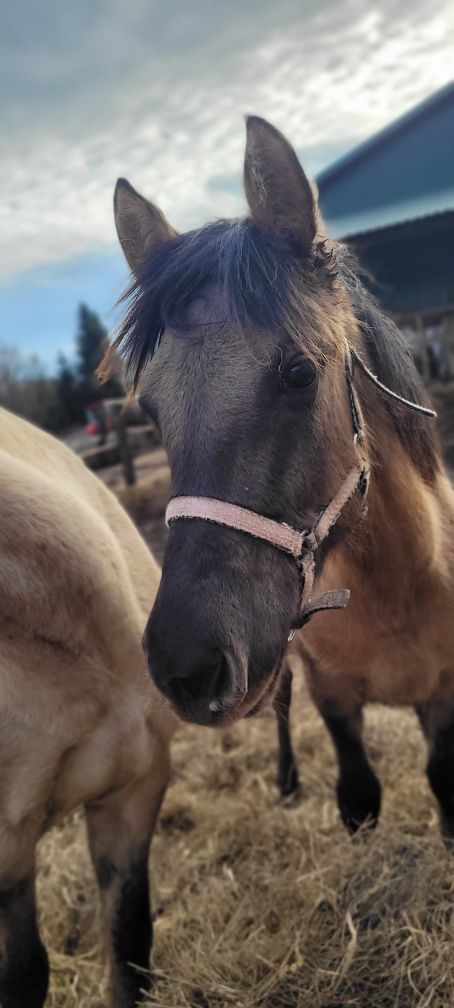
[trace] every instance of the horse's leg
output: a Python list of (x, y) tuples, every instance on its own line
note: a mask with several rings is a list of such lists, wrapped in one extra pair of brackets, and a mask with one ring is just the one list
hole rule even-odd
[(361, 707), (349, 714), (343, 713), (335, 701), (321, 705), (319, 709), (330, 733), (336, 750), (339, 768), (339, 776), (337, 784), (337, 797), (339, 809), (342, 819), (348, 830), (353, 833), (363, 825), (373, 826), (377, 824), (380, 810), (381, 794), (380, 784), (369, 763), (363, 746), (362, 735), (363, 720)]
[(299, 779), (292, 746), (290, 728), (290, 712), (292, 688), (292, 671), (284, 661), (284, 666), (279, 690), (274, 702), (277, 722), (279, 750), (278, 757), (278, 774), (277, 781), (282, 798), (288, 796), (298, 790)]
[(423, 731), (428, 742), (429, 750), (429, 757), (427, 765), (427, 775), (431, 788), (439, 803), (442, 836), (449, 846), (454, 846), (454, 704), (451, 700), (447, 701), (435, 700), (416, 707)]
[(152, 938), (152, 928), (148, 876), (148, 858), (151, 839), (168, 778), (168, 759), (160, 763), (158, 778), (151, 772), (147, 777), (86, 806), (87, 827), (90, 850), (100, 890), (103, 921), (109, 957), (113, 1008), (131, 1008), (141, 1001), (141, 992), (150, 987), (150, 976), (139, 970), (148, 970)]
[[(2, 1008), (42, 1008), (46, 999), (49, 973), (48, 957), (39, 935), (36, 917), (34, 863), (34, 857), (26, 871), (9, 872), (7, 878), (0, 879), (0, 1001)], [(17, 848), (21, 848), (21, 838), (16, 838)]]

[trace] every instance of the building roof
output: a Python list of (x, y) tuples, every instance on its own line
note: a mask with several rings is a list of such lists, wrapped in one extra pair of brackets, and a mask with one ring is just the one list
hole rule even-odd
[(327, 229), (333, 236), (345, 238), (454, 210), (454, 82), (452, 82), (360, 145), (321, 173), (317, 179), (321, 206)]

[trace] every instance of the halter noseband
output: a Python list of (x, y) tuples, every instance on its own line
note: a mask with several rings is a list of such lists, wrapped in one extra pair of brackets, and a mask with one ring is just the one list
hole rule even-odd
[(347, 343), (345, 373), (353, 427), (353, 443), (357, 459), (356, 465), (349, 472), (335, 495), (319, 515), (310, 529), (301, 531), (289, 525), (260, 515), (249, 509), (217, 499), (194, 496), (181, 496), (170, 499), (166, 512), (166, 526), (179, 519), (202, 519), (240, 531), (263, 541), (292, 556), (297, 566), (301, 585), (301, 600), (298, 614), (292, 624), (288, 640), (318, 612), (345, 608), (351, 595), (348, 589), (329, 590), (312, 599), (315, 576), (315, 552), (328, 535), (346, 505), (358, 489), (364, 499), (368, 491), (369, 471), (367, 461), (363, 453), (365, 430), (363, 414), (354, 384), (354, 365), (358, 365), (366, 377), (383, 393), (410, 409), (427, 416), (436, 417), (436, 412), (419, 404), (403, 398), (383, 385)]

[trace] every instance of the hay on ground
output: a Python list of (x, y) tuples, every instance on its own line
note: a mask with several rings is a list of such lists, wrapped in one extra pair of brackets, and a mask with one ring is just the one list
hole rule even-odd
[[(301, 685), (293, 702), (294, 735), (302, 784), (299, 799), (285, 806), (278, 801), (275, 779), (276, 747), (273, 712), (219, 733), (190, 727), (175, 740), (173, 781), (164, 804), (151, 858), (155, 932), (154, 961), (157, 980), (147, 1008), (447, 1008), (454, 1005), (454, 862), (439, 839), (435, 806), (424, 776), (425, 747), (413, 712), (375, 708), (367, 711), (366, 734), (370, 756), (385, 788), (381, 823), (375, 834), (350, 841), (340, 823), (334, 799), (335, 759), (326, 731)], [(63, 828), (52, 831), (41, 843), (39, 881), (41, 928), (52, 962), (51, 1008), (99, 1008), (106, 1005), (95, 916), (96, 894), (80, 816), (73, 817)]]

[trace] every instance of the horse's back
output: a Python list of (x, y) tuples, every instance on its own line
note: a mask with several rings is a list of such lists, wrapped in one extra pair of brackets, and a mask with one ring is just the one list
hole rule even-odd
[(80, 647), (80, 633), (96, 629), (101, 644), (117, 636), (120, 629), (127, 638), (127, 629), (134, 629), (135, 636), (141, 631), (159, 582), (159, 570), (144, 542), (128, 517), (112, 494), (65, 445), (18, 417), (0, 409), (0, 502), (2, 517), (0, 532), (0, 592), (2, 616), (20, 622), (23, 630), (34, 630), (57, 642)]

